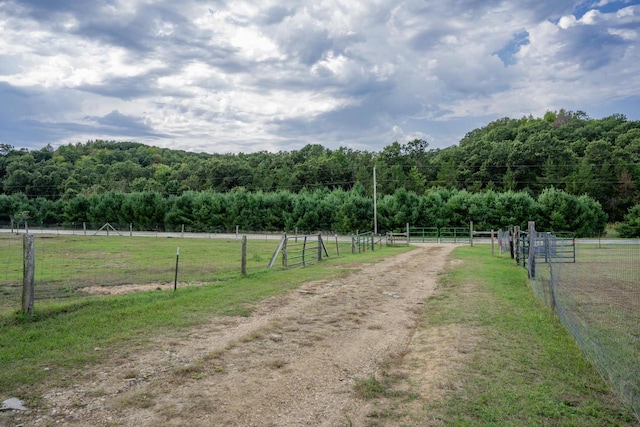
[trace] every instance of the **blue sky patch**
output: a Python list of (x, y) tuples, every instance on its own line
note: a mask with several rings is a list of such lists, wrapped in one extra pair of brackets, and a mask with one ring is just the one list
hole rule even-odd
[(523, 31), (515, 34), (510, 42), (502, 48), (494, 53), (496, 55), (500, 58), (505, 66), (514, 65), (516, 61), (515, 56), (519, 50), (521, 46), (530, 44), (529, 35), (528, 31)]
[(640, 0), (589, 0), (582, 2), (575, 7), (573, 14), (578, 19), (582, 18), (585, 14), (591, 10), (597, 10), (602, 13), (613, 13), (623, 8), (634, 5), (640, 5)]

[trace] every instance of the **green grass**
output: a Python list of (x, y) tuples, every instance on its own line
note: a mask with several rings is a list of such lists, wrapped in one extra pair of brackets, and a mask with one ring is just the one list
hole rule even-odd
[[(112, 236), (78, 236), (66, 235), (58, 236), (36, 235), (35, 244), (36, 270), (36, 298), (64, 298), (85, 294), (83, 288), (91, 286), (104, 286), (140, 284), (170, 284), (174, 283), (177, 249), (179, 252), (178, 283), (208, 283), (240, 276), (241, 250), (241, 240)], [(23, 267), (22, 260), (22, 235), (1, 234), (0, 239), (0, 259), (4, 260), (0, 268), (0, 315), (4, 308), (15, 306), (21, 297)], [(247, 273), (255, 273), (265, 270), (278, 244), (277, 240), (249, 239), (247, 243)], [(335, 257), (337, 253), (335, 242), (326, 242), (330, 257)], [(350, 243), (340, 243), (340, 255), (350, 253)], [(281, 263), (276, 263), (275, 268), (281, 268)]]
[[(604, 245), (578, 245), (576, 263), (554, 265), (554, 278), (558, 282), (555, 288), (556, 299), (565, 316), (562, 321), (582, 345), (585, 352), (606, 378), (610, 379), (617, 392), (633, 403), (635, 412), (640, 414), (640, 403), (638, 399), (638, 386), (640, 386), (640, 327), (640, 296), (638, 292), (639, 272), (638, 259), (640, 252), (638, 245), (626, 244), (608, 244)], [(548, 266), (541, 269), (541, 285), (549, 283), (549, 275)]]
[[(458, 374), (463, 385), (460, 391), (453, 392), (440, 408), (431, 408), (441, 411), (445, 420), (458, 425), (569, 425), (592, 426), (635, 424), (633, 417), (612, 395), (610, 390), (557, 318), (533, 293), (529, 286), (525, 270), (515, 266), (511, 260), (491, 257), (485, 248), (464, 248), (456, 249), (455, 256), (464, 261), (462, 265), (449, 273), (440, 291), (450, 296), (446, 299), (434, 300), (430, 303), (425, 321), (431, 325), (446, 322), (478, 327), (482, 330), (483, 337), (467, 363)], [(464, 292), (470, 282), (476, 284), (476, 292)]]
[[(39, 385), (44, 383), (64, 385), (73, 372), (76, 376), (79, 367), (92, 364), (144, 347), (156, 335), (173, 332), (204, 322), (214, 316), (230, 315), (245, 316), (252, 311), (256, 303), (269, 296), (287, 291), (305, 282), (320, 277), (328, 279), (348, 274), (355, 267), (353, 263), (375, 262), (387, 256), (405, 251), (409, 248), (386, 248), (353, 256), (345, 251), (343, 255), (304, 269), (259, 271), (242, 278), (239, 274), (198, 287), (179, 288), (177, 292), (153, 291), (106, 297), (89, 296), (79, 297), (75, 296), (62, 300), (36, 300), (34, 317), (26, 317), (16, 313), (15, 309), (0, 315), (0, 395), (36, 396)], [(185, 240), (179, 243), (185, 246), (202, 244)], [(157, 239), (145, 240), (147, 247), (159, 242)], [(110, 245), (102, 250), (111, 250)]]
[[(453, 257), (462, 261), (444, 274), (435, 295), (428, 300), (421, 329), (452, 326), (477, 336), (473, 348), (467, 349), (466, 357), (449, 381), (454, 385), (441, 400), (419, 395), (410, 389), (395, 388), (403, 378), (371, 377), (357, 381), (358, 393), (370, 399), (382, 401), (370, 419), (372, 423), (410, 419), (409, 425), (421, 425), (421, 420), (434, 419), (445, 425), (532, 425), (576, 426), (637, 425), (632, 413), (620, 403), (556, 318), (532, 292), (524, 270), (506, 258), (492, 257), (486, 246), (457, 248)], [(0, 395), (20, 396), (24, 400), (37, 399), (44, 387), (69, 385), (82, 368), (144, 349), (157, 335), (174, 333), (207, 321), (213, 316), (231, 315), (246, 316), (263, 298), (295, 288), (306, 281), (345, 275), (362, 263), (375, 262), (387, 256), (405, 251), (406, 246), (353, 255), (341, 250), (341, 256), (305, 269), (255, 271), (244, 278), (235, 273), (209, 281), (206, 286), (178, 288), (178, 292), (153, 291), (110, 297), (90, 297), (73, 295), (65, 300), (36, 300), (36, 314), (32, 319), (16, 314), (15, 309), (0, 316)], [(404, 405), (411, 405), (410, 412), (401, 412)], [(188, 243), (180, 239), (181, 249)], [(156, 240), (145, 240), (147, 246)]]
[(636, 425), (633, 415), (612, 395), (608, 386), (584, 356), (573, 339), (565, 330), (558, 319), (532, 292), (524, 269), (517, 267), (510, 259), (491, 256), (486, 247), (458, 248), (453, 255), (463, 263), (448, 271), (443, 279), (436, 297), (429, 301), (423, 327), (427, 328), (438, 325), (454, 325), (464, 329), (478, 331), (480, 338), (467, 360), (457, 372), (454, 381), (459, 386), (450, 392), (443, 402), (426, 404), (425, 411), (434, 414), (448, 425), (571, 425), (579, 426)]

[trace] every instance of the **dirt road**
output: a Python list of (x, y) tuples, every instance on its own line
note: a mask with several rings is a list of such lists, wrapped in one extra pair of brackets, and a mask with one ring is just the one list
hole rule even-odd
[(375, 375), (383, 362), (406, 354), (426, 299), (434, 290), (438, 277), (453, 246), (428, 245), (388, 259), (338, 280), (309, 283), (287, 294), (268, 299), (248, 318), (216, 318), (211, 322), (181, 335), (158, 337), (150, 349), (115, 355), (109, 366), (94, 367), (71, 381), (70, 387), (46, 392), (39, 409), (19, 418), (25, 426), (37, 425), (96, 426), (102, 425), (169, 426), (323, 426), (364, 425), (373, 408), (354, 391), (355, 382)]

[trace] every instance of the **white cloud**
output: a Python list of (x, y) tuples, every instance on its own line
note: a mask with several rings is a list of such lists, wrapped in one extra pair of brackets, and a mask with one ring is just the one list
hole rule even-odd
[[(427, 138), (433, 147), (451, 144), (470, 129), (459, 129), (507, 115), (542, 114), (548, 109), (571, 108), (584, 110), (629, 96), (640, 96), (638, 37), (640, 6), (630, 6), (607, 13), (613, 5), (602, 3), (576, 18), (573, 1), (473, 2), (458, 0), (376, 0), (368, 2), (337, 0), (274, 2), (186, 0), (178, 3), (166, 0), (80, 3), (23, 1), (0, 2), (0, 105), (0, 140), (10, 143), (14, 138), (37, 148), (47, 142), (65, 142), (93, 138), (122, 138), (185, 149), (224, 151), (296, 148), (311, 141), (333, 147), (344, 145), (376, 150), (396, 139)], [(53, 140), (42, 141), (42, 132), (29, 137), (28, 119), (38, 120), (44, 130), (51, 125)], [(2, 100), (18, 100), (23, 108), (13, 109)], [(70, 101), (55, 102), (57, 96)]]
[(568, 16), (563, 16), (559, 21), (558, 26), (563, 29), (566, 29), (577, 24), (577, 20), (574, 15), (570, 15)]

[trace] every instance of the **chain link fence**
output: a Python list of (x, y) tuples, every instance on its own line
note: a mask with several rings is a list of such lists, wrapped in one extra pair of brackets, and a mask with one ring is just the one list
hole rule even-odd
[(535, 293), (553, 309), (588, 357), (622, 399), (629, 403), (640, 421), (640, 246), (636, 241), (614, 240), (603, 242), (582, 242), (577, 245), (573, 237), (564, 233), (537, 232), (531, 227), (527, 232), (513, 230), (499, 234), (501, 252), (510, 254), (513, 245), (513, 258), (528, 270)]

